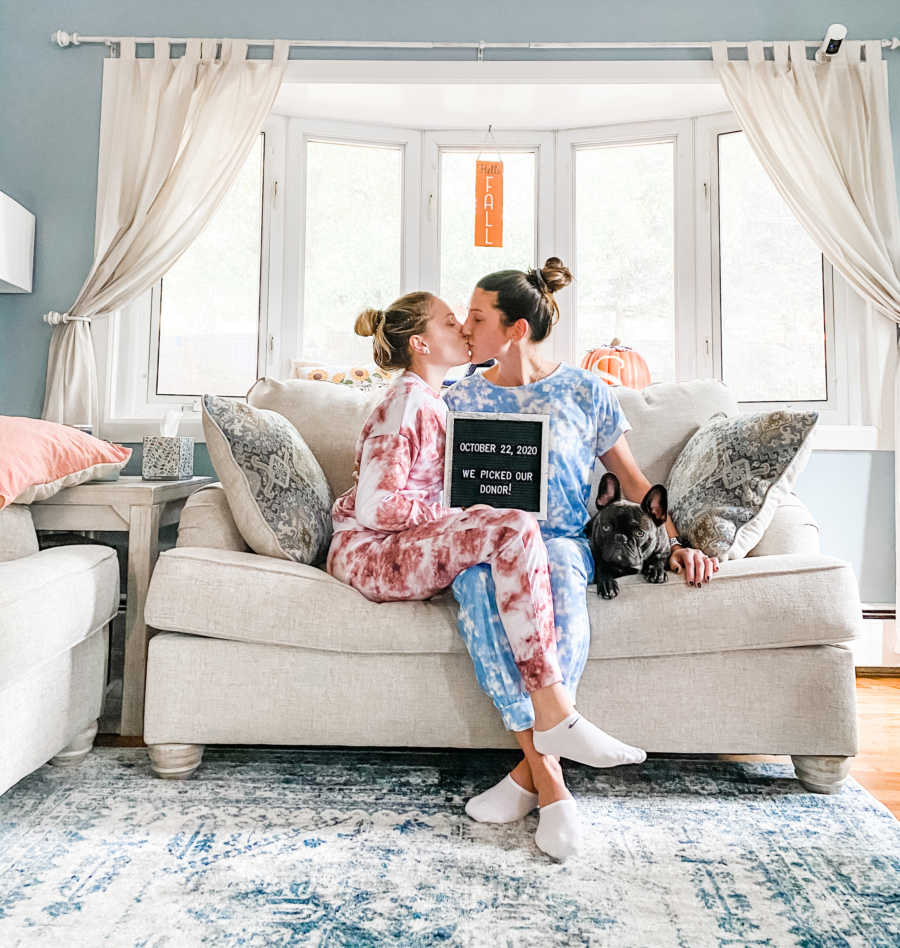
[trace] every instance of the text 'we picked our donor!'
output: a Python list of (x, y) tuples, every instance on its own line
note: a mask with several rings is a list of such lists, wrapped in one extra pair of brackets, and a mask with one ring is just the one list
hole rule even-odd
[[(535, 472), (531, 470), (510, 470), (499, 468), (462, 468), (460, 473), (463, 480), (478, 480), (477, 491), (483, 495), (500, 495), (511, 496), (513, 482), (529, 483), (535, 481)], [(539, 446), (531, 444), (499, 444), (484, 442), (461, 442), (458, 449), (461, 454), (472, 453), (497, 454), (501, 457), (536, 457), (539, 453)]]

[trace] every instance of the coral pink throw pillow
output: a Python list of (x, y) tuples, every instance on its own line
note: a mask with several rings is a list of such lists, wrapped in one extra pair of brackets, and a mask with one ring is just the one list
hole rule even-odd
[(48, 498), (64, 488), (109, 475), (125, 466), (132, 453), (132, 449), (103, 441), (69, 426), (33, 418), (0, 416), (0, 509), (11, 503), (27, 503)]

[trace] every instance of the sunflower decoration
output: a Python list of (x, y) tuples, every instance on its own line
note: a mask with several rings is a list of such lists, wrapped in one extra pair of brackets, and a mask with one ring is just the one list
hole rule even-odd
[(360, 382), (368, 381), (370, 378), (370, 373), (364, 368), (359, 367), (350, 369), (349, 375), (353, 381)]
[(335, 383), (342, 383), (345, 381), (346, 373), (342, 372), (338, 372), (331, 377), (331, 381)]
[(330, 374), (326, 370), (320, 369), (315, 369), (309, 373), (307, 377), (309, 380), (324, 381), (330, 381)]

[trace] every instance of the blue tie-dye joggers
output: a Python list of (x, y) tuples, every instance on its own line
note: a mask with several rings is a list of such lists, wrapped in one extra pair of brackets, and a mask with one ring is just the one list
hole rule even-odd
[[(519, 731), (534, 727), (534, 713), (530, 695), (525, 689), (499, 616), (490, 566), (479, 563), (460, 573), (452, 584), (453, 593), (459, 605), (458, 626), (472, 659), (479, 685), (494, 702), (508, 730)], [(587, 611), (586, 588), (593, 575), (594, 565), (587, 537), (545, 539), (548, 557), (557, 636), (557, 652), (564, 685), (575, 703), (577, 686), (587, 661), (590, 638), (590, 625)]]

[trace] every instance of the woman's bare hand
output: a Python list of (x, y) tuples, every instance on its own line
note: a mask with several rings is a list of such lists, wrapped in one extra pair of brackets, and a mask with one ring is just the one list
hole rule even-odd
[(669, 557), (669, 568), (677, 573), (684, 573), (686, 583), (700, 588), (704, 583), (708, 583), (710, 579), (719, 569), (718, 559), (714, 557), (709, 557), (700, 550), (686, 547), (677, 547)]

